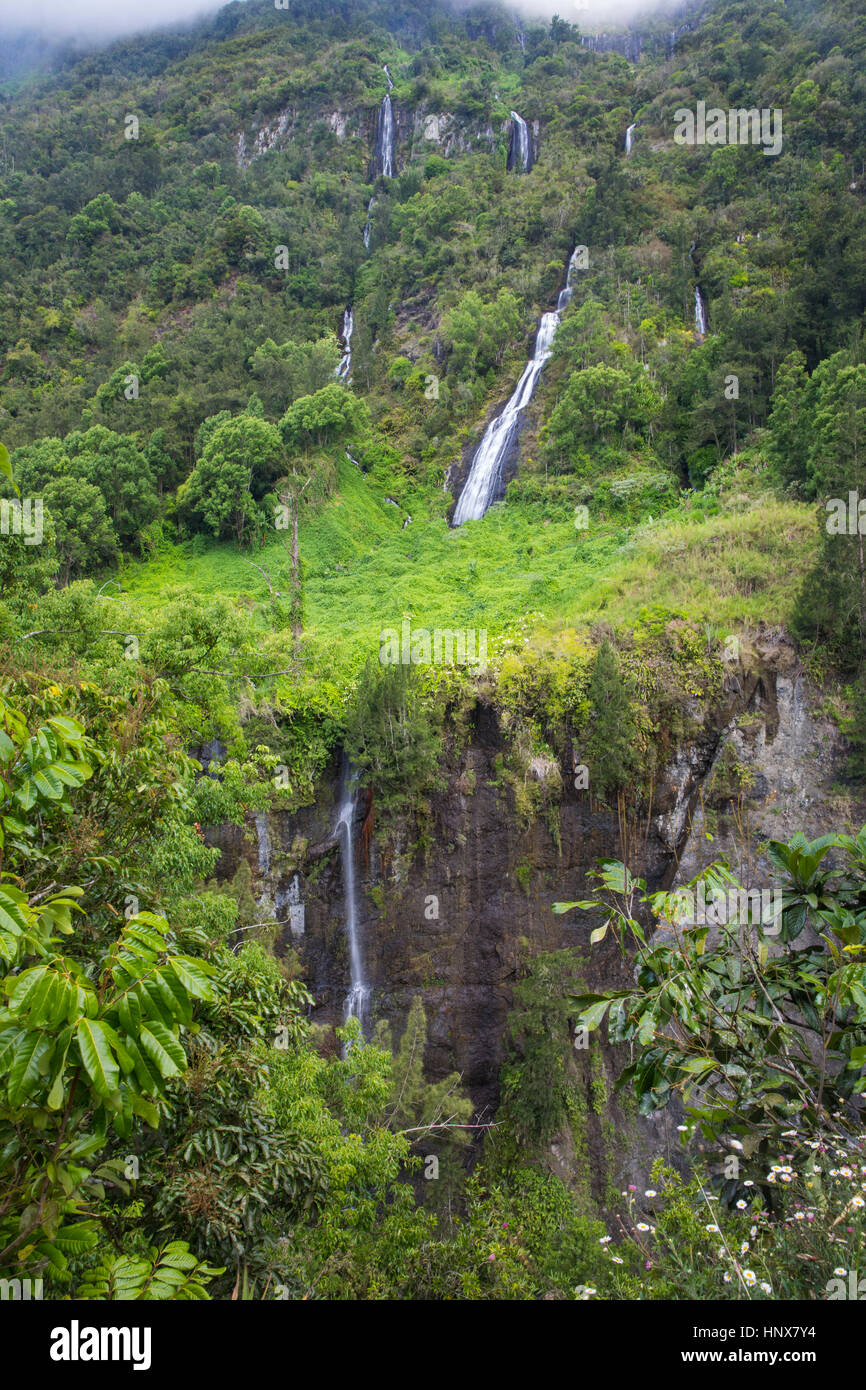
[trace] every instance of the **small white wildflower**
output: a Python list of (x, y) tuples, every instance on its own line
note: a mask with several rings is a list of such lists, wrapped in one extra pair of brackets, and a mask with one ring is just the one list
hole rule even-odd
[(742, 1272), (742, 1277), (747, 1286), (752, 1286), (757, 1282), (757, 1278), (753, 1271), (745, 1268)]
[(772, 1287), (770, 1283), (766, 1282), (762, 1282), (760, 1285), (761, 1290), (769, 1295), (772, 1291)]
[(737, 1201), (736, 1205), (739, 1210), (746, 1210), (747, 1203), (742, 1199)]

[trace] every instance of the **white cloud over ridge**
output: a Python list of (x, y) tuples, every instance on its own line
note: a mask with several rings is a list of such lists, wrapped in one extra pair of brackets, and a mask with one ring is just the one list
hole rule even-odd
[[(0, 31), (36, 32), (47, 41), (64, 42), (70, 40), (102, 42), (162, 27), (174, 27), (216, 12), (226, 0), (125, 0), (0, 0)], [(603, 0), (520, 0), (517, 5), (507, 5), (526, 19), (549, 19), (554, 13), (588, 31), (603, 31), (606, 26), (616, 27), (653, 11), (682, 14), (686, 8), (682, 0)]]

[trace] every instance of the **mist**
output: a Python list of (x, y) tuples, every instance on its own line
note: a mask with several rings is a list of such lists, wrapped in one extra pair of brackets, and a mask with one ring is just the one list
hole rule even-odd
[(227, 0), (149, 0), (145, 6), (138, 0), (72, 0), (23, 0), (4, 0), (0, 14), (0, 31), (37, 34), (50, 43), (80, 40), (100, 42), (168, 26), (174, 28), (217, 11), (225, 4)]
[[(33, 34), (50, 46), (71, 41), (99, 43), (165, 26), (176, 27), (217, 12), (227, 0), (150, 0), (143, 6), (139, 0), (68, 0), (4, 0), (0, 16), (0, 32)], [(585, 30), (601, 31), (610, 26), (620, 26), (649, 12), (682, 13), (686, 7), (683, 0), (592, 0), (520, 0), (519, 4), (505, 6), (524, 18), (549, 20), (554, 13)], [(458, 8), (470, 8), (471, 0), (465, 6), (458, 1)]]

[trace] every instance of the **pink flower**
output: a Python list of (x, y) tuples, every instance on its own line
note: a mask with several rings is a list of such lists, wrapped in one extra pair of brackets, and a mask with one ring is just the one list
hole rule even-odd
[(491, 1253), (488, 1258), (488, 1261), (491, 1262), (495, 1261), (495, 1254)]

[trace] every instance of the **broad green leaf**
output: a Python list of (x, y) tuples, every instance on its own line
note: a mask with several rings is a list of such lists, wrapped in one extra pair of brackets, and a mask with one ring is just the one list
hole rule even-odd
[(163, 1079), (178, 1075), (186, 1068), (186, 1057), (183, 1047), (166, 1026), (159, 1021), (151, 1020), (148, 1025), (142, 1027), (140, 1038), (141, 1045), (147, 1055), (157, 1066)]
[(76, 1038), (83, 1063), (98, 1095), (107, 1100), (118, 1087), (119, 1069), (111, 1049), (109, 1041), (101, 1022), (94, 1018), (85, 1018), (80, 1020), (76, 1032)]
[(15, 1108), (32, 1092), (39, 1083), (54, 1047), (54, 1040), (40, 1032), (22, 1032), (16, 1045), (9, 1072), (7, 1091), (10, 1106)]

